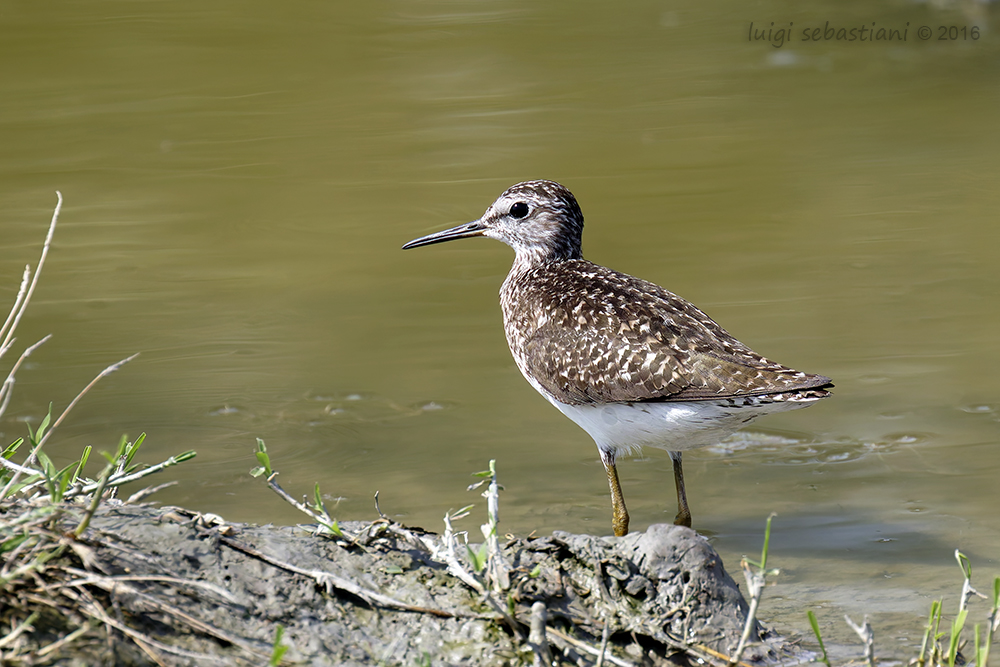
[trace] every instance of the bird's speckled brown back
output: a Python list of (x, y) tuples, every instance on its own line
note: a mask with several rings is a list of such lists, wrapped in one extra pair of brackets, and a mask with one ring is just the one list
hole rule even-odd
[(830, 384), (829, 378), (799, 372), (764, 358), (739, 341), (691, 303), (656, 285), (581, 259), (543, 262), (525, 270), (512, 272), (501, 289), (501, 301), (509, 346), (521, 371), (559, 401), (572, 405), (644, 401), (698, 401), (740, 396), (756, 396), (814, 389)]

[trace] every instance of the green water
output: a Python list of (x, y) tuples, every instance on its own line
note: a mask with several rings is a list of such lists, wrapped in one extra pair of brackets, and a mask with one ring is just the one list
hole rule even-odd
[[(850, 640), (841, 615), (871, 613), (883, 652), (907, 654), (932, 596), (954, 606), (960, 586), (955, 547), (971, 556), (981, 585), (1000, 572), (1000, 447), (998, 224), (1000, 152), (1000, 55), (993, 10), (896, 3), (633, 4), (493, 2), (298, 3), (10, 2), (0, 8), (0, 176), (0, 299), (12, 302), (25, 263), (35, 263), (58, 188), (67, 199), (46, 269), (14, 350), (53, 332), (18, 375), (15, 396), (0, 426), (7, 442), (41, 419), (51, 400), (58, 412), (106, 365), (139, 351), (139, 358), (91, 390), (47, 447), (64, 464), (87, 444), (110, 450), (122, 434), (148, 433), (141, 458), (151, 462), (191, 448), (199, 457), (168, 474), (181, 482), (157, 498), (241, 521), (291, 523), (301, 519), (249, 475), (255, 438), (266, 440), (284, 487), (298, 496), (318, 481), (339, 518), (373, 519), (376, 489), (384, 512), (407, 523), (440, 530), (442, 513), (481, 499), (465, 490), (470, 474), (497, 458), (502, 484), (501, 526), (516, 534), (557, 530), (611, 532), (606, 479), (591, 440), (524, 383), (505, 346), (496, 294), (512, 256), (500, 243), (476, 239), (402, 253), (404, 241), (477, 217), (508, 184), (533, 178), (560, 180), (575, 192), (587, 218), (583, 249), (589, 259), (652, 280), (693, 301), (757, 351), (796, 368), (833, 377), (837, 395), (810, 409), (767, 418), (731, 442), (684, 456), (695, 527), (710, 536), (734, 574), (740, 555), (759, 550), (765, 516), (776, 511), (771, 557), (783, 571), (762, 612), (789, 631), (808, 632), (803, 610), (813, 607), (833, 639)], [(670, 459), (656, 450), (618, 465), (635, 529), (673, 519)], [(799, 29), (837, 25), (909, 26), (907, 42), (802, 42)], [(982, 26), (978, 40), (919, 40), (922, 26)], [(751, 24), (795, 27), (780, 48), (751, 38)]]

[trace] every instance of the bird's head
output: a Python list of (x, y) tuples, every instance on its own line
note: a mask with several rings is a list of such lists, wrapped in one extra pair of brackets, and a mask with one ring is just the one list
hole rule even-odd
[(463, 238), (484, 236), (502, 241), (514, 249), (518, 262), (531, 266), (547, 262), (581, 258), (583, 215), (575, 198), (567, 188), (553, 181), (536, 180), (516, 184), (505, 190), (478, 220), (413, 240), (402, 247), (408, 249)]

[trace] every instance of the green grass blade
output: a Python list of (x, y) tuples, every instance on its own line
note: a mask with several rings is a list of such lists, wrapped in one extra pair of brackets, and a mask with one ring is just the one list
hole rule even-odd
[(819, 644), (822, 654), (822, 662), (828, 666), (826, 667), (832, 667), (823, 641), (816, 617), (813, 611), (809, 610), (807, 613), (808, 620)]
[(284, 655), (287, 651), (289, 647), (282, 643), (285, 627), (279, 624), (276, 629), (275, 635), (272, 646), (272, 654), (268, 663), (270, 667), (278, 667), (280, 664)]
[(949, 639), (948, 662), (949, 667), (955, 667), (961, 636), (961, 634), (968, 612), (967, 608), (958, 613), (951, 626), (951, 634)]
[(126, 451), (126, 458), (124, 468), (126, 469), (130, 466), (133, 459), (146, 437), (146, 433), (142, 432), (135, 442), (127, 446)]
[(10, 460), (24, 441), (24, 438), (19, 438), (5, 448), (2, 454), (3, 458)]
[(51, 421), (52, 408), (53, 404), (50, 402), (47, 414), (41, 421), (34, 434), (34, 438), (36, 443), (42, 439)]
[(933, 601), (931, 605), (930, 612), (925, 630), (920, 652), (917, 661), (918, 665), (924, 665), (926, 658), (928, 646), (932, 637), (935, 632), (935, 617), (938, 616), (941, 603), (940, 601)]
[(325, 504), (322, 497), (319, 484), (317, 481), (314, 486), (314, 510), (326, 517), (330, 517), (325, 507)]
[[(264, 441), (260, 438), (256, 438), (257, 448), (255, 455), (260, 464), (259, 468), (255, 468), (250, 474), (256, 477), (262, 474), (269, 478), (273, 473), (269, 456)], [(253, 473), (257, 471), (257, 475)]]
[(55, 497), (56, 481), (56, 471), (54, 465), (49, 457), (42, 451), (40, 450), (35, 453), (44, 476), (45, 484), (50, 497)]
[(766, 570), (766, 563), (768, 552), (771, 527), (771, 523), (776, 514), (772, 512), (768, 517), (766, 523), (764, 540), (760, 565), (761, 570)]
[(86, 445), (80, 460), (72, 476), (71, 483), (76, 481), (81, 475), (84, 468), (89, 460), (89, 456), (92, 450), (92, 445)]

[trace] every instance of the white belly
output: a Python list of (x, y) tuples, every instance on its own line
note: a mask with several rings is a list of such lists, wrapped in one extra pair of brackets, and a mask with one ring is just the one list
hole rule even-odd
[(602, 452), (633, 452), (647, 446), (673, 451), (683, 451), (716, 444), (736, 431), (753, 421), (757, 416), (807, 407), (822, 396), (783, 394), (694, 401), (617, 403), (577, 405), (563, 403), (553, 398), (519, 363), (519, 369), (532, 387), (591, 436)]
[(808, 403), (786, 402), (755, 402), (747, 406), (741, 401), (708, 401), (617, 403), (598, 405), (570, 405), (549, 399), (559, 410), (590, 434), (602, 451), (628, 452), (647, 446), (674, 451), (682, 451), (715, 444), (752, 421), (756, 417), (763, 414), (805, 407)]

